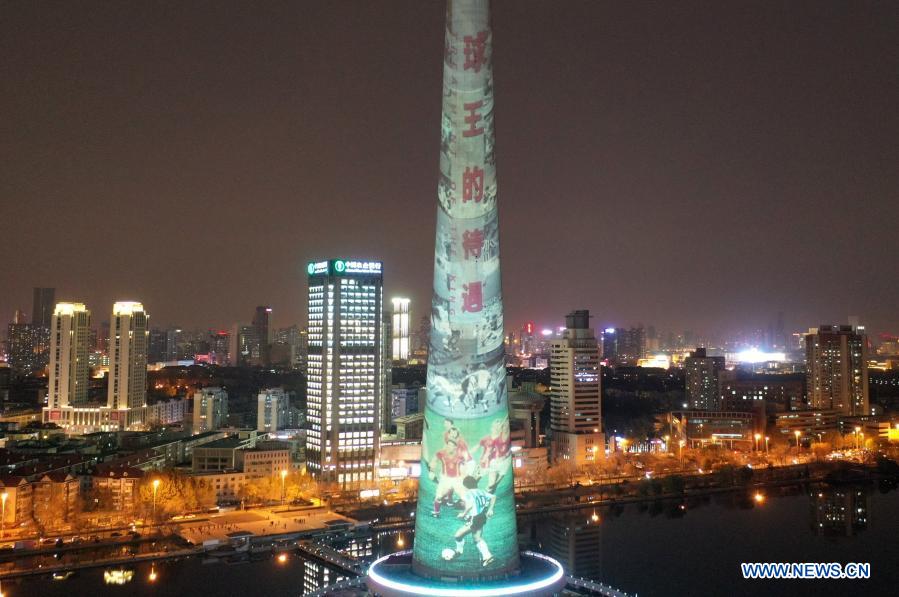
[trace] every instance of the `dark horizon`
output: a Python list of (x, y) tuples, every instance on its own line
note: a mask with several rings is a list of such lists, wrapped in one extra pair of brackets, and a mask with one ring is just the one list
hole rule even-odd
[[(5, 258), (0, 265), (0, 316), (9, 322), (16, 308), (30, 314), (32, 286), (56, 287), (56, 299), (87, 302), (96, 324), (109, 318), (114, 300), (143, 301), (153, 325), (219, 328), (250, 320), (256, 305), (272, 305), (275, 327), (305, 323), (306, 261), (352, 256), (385, 261), (385, 296), (411, 296), (413, 323), (430, 312), (440, 110), (443, 3), (398, 0), (376, 4), (301, 2), (164, 5), (19, 5), (0, 22), (1, 112), (7, 116), (0, 138)], [(899, 79), (899, 4), (796, 1), (786, 7), (745, 2), (614, 5), (584, 1), (494, 1), (497, 151), (506, 327), (559, 324), (572, 309), (590, 308), (596, 326), (645, 324), (667, 331), (692, 330), (702, 337), (766, 327), (783, 311), (789, 331), (859, 316), (870, 332), (899, 332), (899, 280), (888, 263), (899, 248), (895, 227), (899, 217)]]

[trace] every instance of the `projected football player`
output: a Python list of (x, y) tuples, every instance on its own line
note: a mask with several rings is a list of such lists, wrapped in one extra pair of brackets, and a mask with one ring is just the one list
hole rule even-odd
[(507, 419), (495, 419), (492, 424), (490, 434), (482, 439), (478, 444), (482, 450), (479, 463), (482, 471), (487, 471), (487, 493), (494, 493), (500, 482), (511, 468), (511, 447), (509, 423)]
[[(443, 438), (445, 446), (448, 446), (450, 442), (454, 442), (458, 453), (462, 461), (462, 475), (468, 475), (472, 474), (475, 467), (475, 461), (461, 432), (452, 419), (446, 418), (444, 421), (444, 433)], [(462, 496), (460, 493), (459, 497), (461, 500)]]
[[(451, 503), (454, 491), (460, 496), (464, 495), (464, 489), (461, 482), (461, 468), (465, 461), (459, 451), (455, 441), (450, 440), (443, 449), (437, 452), (428, 465), (430, 479), (437, 482), (436, 490), (432, 513), (432, 517), (439, 518), (442, 503)], [(438, 476), (438, 463), (441, 471)]]
[(473, 413), (479, 409), (485, 413), (489, 411), (487, 395), (491, 380), (491, 374), (485, 369), (478, 369), (469, 374), (462, 380), (461, 385), (462, 393), (458, 400), (462, 408), (469, 413)]
[(486, 567), (493, 563), (494, 559), (486, 542), (483, 538), (482, 532), (489, 518), (493, 516), (496, 496), (478, 488), (478, 482), (474, 477), (468, 476), (463, 479), (463, 484), (466, 490), (465, 497), (465, 510), (457, 516), (466, 521), (464, 525), (456, 531), (454, 536), (455, 542), (455, 549), (450, 559), (453, 559), (462, 555), (464, 550), (465, 537), (470, 534), (481, 557), (482, 566)]

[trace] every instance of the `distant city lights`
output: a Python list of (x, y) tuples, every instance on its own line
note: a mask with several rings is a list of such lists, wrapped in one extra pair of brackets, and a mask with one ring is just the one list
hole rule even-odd
[(730, 360), (734, 362), (753, 364), (768, 362), (786, 362), (786, 354), (782, 352), (768, 352), (762, 351), (754, 347), (753, 348), (728, 355)]

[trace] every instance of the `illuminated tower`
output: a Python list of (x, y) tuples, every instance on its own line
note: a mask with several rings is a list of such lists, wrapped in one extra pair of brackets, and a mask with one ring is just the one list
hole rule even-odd
[(419, 489), (413, 550), (381, 558), (370, 566), (366, 583), (373, 593), (387, 597), (419, 595), (545, 595), (555, 593), (564, 582), (560, 564), (542, 555), (519, 551), (513, 486), (500, 271), (494, 140), (492, 58), (489, 2), (485, 0), (448, 0), (447, 5), (444, 56), (443, 100), (433, 292)]
[[(125, 411), (144, 406), (146, 402), (147, 359), (149, 338), (148, 323), (149, 317), (140, 302), (115, 302), (110, 332), (110, 350), (109, 381), (107, 399), (107, 407), (114, 411)], [(140, 421), (130, 421), (135, 424)]]
[(307, 468), (311, 474), (326, 482), (336, 482), (345, 488), (371, 485), (375, 480), (379, 440), (379, 413), (384, 391), (382, 325), (383, 319), (382, 262), (335, 259), (308, 264), (308, 319), (307, 448)]
[(91, 315), (83, 303), (58, 303), (53, 311), (49, 324), (51, 329), (50, 342), (50, 360), (48, 390), (48, 407), (54, 409), (85, 404), (88, 399), (88, 350)]
[[(443, 107), (433, 295), (427, 381), (428, 394), (422, 450), (422, 464), (412, 569), (422, 576), (490, 579), (518, 570), (519, 562), (509, 437), (509, 414), (505, 374), (494, 142), (492, 52), (488, 2), (473, 0), (448, 2), (445, 44)], [(462, 502), (476, 520), (467, 526), (460, 521), (455, 504)]]
[(406, 298), (393, 298), (392, 301), (393, 310), (392, 315), (392, 348), (391, 352), (393, 361), (407, 361), (409, 358), (410, 346), (410, 315), (409, 311), (410, 299)]

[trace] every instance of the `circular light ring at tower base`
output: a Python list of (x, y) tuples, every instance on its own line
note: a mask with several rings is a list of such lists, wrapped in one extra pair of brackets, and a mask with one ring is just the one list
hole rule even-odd
[(386, 597), (408, 597), (414, 595), (436, 597), (501, 597), (509, 595), (519, 595), (536, 597), (554, 595), (566, 585), (566, 579), (562, 565), (554, 559), (539, 553), (524, 551), (520, 553), (522, 573), (504, 580), (477, 583), (444, 581), (420, 577), (411, 572), (411, 549), (381, 557), (370, 566), (366, 580), (366, 584), (373, 593)]

